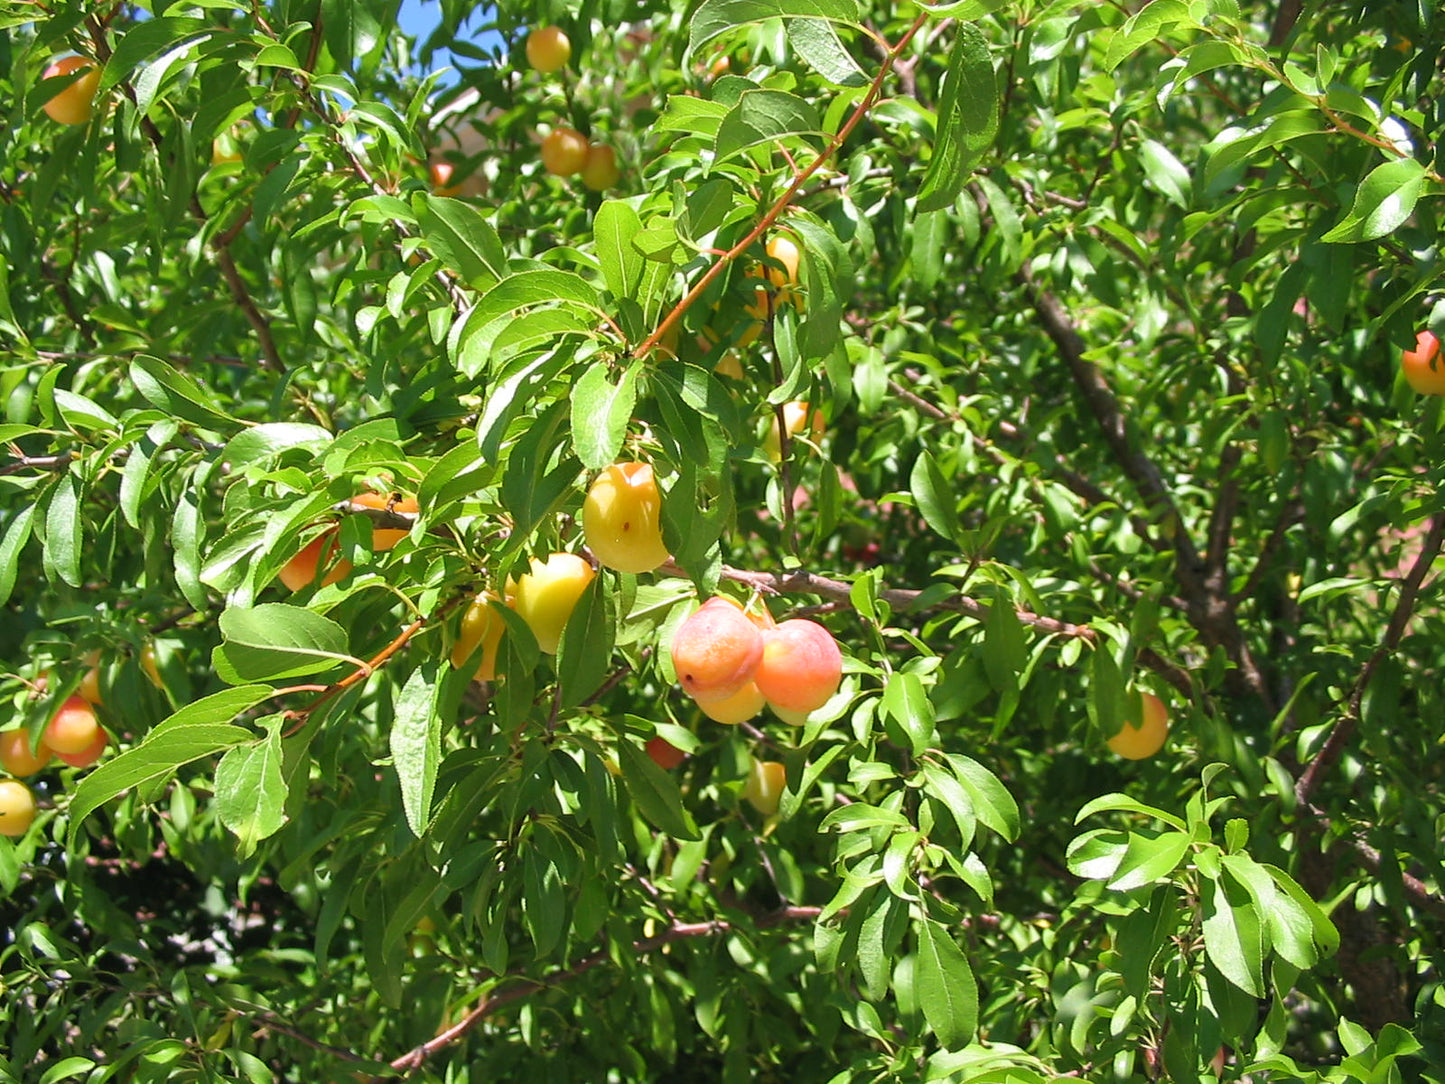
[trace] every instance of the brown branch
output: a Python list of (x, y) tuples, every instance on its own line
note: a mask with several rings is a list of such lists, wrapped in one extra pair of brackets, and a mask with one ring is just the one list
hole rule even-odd
[[(1403, 870), (1398, 870), (1402, 887), (1407, 896), (1419, 906), (1439, 916), (1445, 917), (1445, 896), (1433, 890), (1423, 882)], [(1359, 836), (1351, 833), (1342, 840), (1364, 863), (1372, 873), (1379, 874), (1384, 860), (1380, 852)], [(1317, 830), (1326, 831), (1334, 827), (1335, 823), (1328, 813), (1306, 802), (1301, 808), (1307, 817), (1306, 823)]]
[(1303, 5), (1303, 0), (1281, 0), (1279, 7), (1272, 25), (1269, 37), (1269, 47), (1276, 48), (1282, 46), (1292, 31), (1301, 13)]
[(828, 144), (807, 167), (798, 172), (791, 183), (746, 235), (735, 245), (721, 254), (672, 309), (653, 332), (634, 350), (634, 357), (644, 357), (661, 343), (680, 322), (686, 311), (731, 262), (740, 256), (771, 227), (802, 190), (807, 182), (841, 147), (857, 126), (877, 102), (888, 74), (908, 44), (929, 19), (928, 13), (918, 16), (892, 48), (863, 98)]
[[(457, 1042), (487, 1017), (504, 1005), (529, 997), (550, 987), (567, 982), (611, 961), (612, 955), (603, 949), (590, 955), (569, 967), (555, 970), (542, 979), (534, 979), (517, 972), (506, 977), (514, 984), (487, 997), (455, 1024), (428, 1041), (393, 1060), (390, 1068), (404, 1071), (417, 1069), (433, 1054)], [(632, 942), (631, 953), (635, 956), (647, 955), (671, 943), (690, 938), (718, 936), (738, 928), (734, 921), (718, 919), (699, 923), (674, 923), (661, 934)], [(819, 907), (788, 906), (758, 918), (750, 928), (760, 930), (793, 922), (814, 920), (822, 911)]]
[[(269, 323), (254, 302), (228, 249), (216, 238), (211, 246), (233, 299), (255, 331), (265, 367), (284, 375), (286, 367), (278, 351)], [(102, 26), (92, 19), (91, 36), (98, 59), (104, 64), (112, 54)], [(159, 157), (164, 145), (164, 136), (148, 116), (142, 115), (140, 121), (142, 130)], [(194, 189), (189, 194), (188, 208), (193, 219), (203, 225), (210, 220)], [(122, 83), (122, 91), (135, 104), (137, 100), (134, 88), (129, 83)]]
[(1445, 542), (1445, 512), (1437, 512), (1431, 519), (1430, 528), (1415, 561), (1400, 588), (1400, 593), (1381, 642), (1364, 666), (1356, 680), (1346, 707), (1332, 728), (1324, 744), (1302, 773), (1295, 786), (1296, 801), (1302, 806), (1307, 806), (1323, 775), (1339, 760), (1360, 722), (1364, 695), (1379, 666), (1398, 646), (1411, 618), (1424, 580)]

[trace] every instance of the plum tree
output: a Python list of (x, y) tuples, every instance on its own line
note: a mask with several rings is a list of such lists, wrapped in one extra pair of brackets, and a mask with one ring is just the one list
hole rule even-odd
[(786, 767), (780, 762), (751, 758), (748, 775), (741, 793), (742, 798), (750, 803), (757, 811), (765, 816), (772, 816), (777, 813), (786, 784)]
[(1423, 329), (1418, 333), (1415, 349), (1401, 352), (1401, 371), (1406, 381), (1419, 395), (1445, 395), (1445, 359), (1441, 359), (1439, 338), (1430, 329)]
[(482, 653), (473, 680), (489, 682), (495, 680), (497, 657), (506, 622), (495, 606), (501, 602), (500, 597), (495, 591), (485, 591), (477, 595), (463, 615), (459, 635), (454, 643), (450, 658), (454, 668), (462, 668), (480, 646)]
[(24, 835), (34, 821), (37, 811), (37, 806), (33, 793), (25, 784), (13, 779), (0, 779), (0, 835), (11, 837), (19, 837)]
[(560, 28), (553, 26), (544, 26), (532, 30), (526, 39), (525, 50), (528, 62), (535, 69), (546, 74), (551, 74), (561, 70), (567, 65), (571, 55), (571, 46), (569, 38)]
[(529, 626), (542, 652), (556, 655), (565, 625), (581, 596), (595, 576), (595, 571), (585, 559), (574, 553), (558, 552), (543, 560), (535, 557), (531, 559), (529, 572), (519, 577), (511, 591), (512, 607)]
[(627, 461), (604, 468), (590, 486), (583, 504), (582, 519), (584, 541), (600, 564), (617, 571), (635, 573), (651, 572), (665, 563), (669, 555), (661, 530), (662, 501), (651, 464)]
[(557, 176), (569, 176), (580, 172), (587, 162), (588, 144), (586, 137), (573, 128), (563, 126), (552, 129), (543, 139), (540, 148), (540, 155), (544, 168), (550, 173)]
[(739, 693), (752, 679), (763, 653), (763, 640), (758, 628), (744, 613), (735, 601), (725, 596), (711, 598), (678, 626), (672, 638), (670, 648), (672, 663), (679, 682), (687, 694), (700, 703), (725, 701)]
[(0, 768), (14, 776), (24, 777), (34, 774), (47, 766), (54, 754), (42, 739), (33, 750), (29, 733), (24, 728), (12, 728), (0, 732)]
[(75, 80), (44, 103), (44, 111), (56, 122), (68, 125), (86, 124), (93, 114), (95, 98), (102, 72), (93, 60), (79, 56), (67, 56), (54, 61), (44, 70), (43, 77), (47, 79), (82, 72)]
[(65, 699), (47, 724), (43, 736), (44, 744), (57, 754), (79, 754), (93, 747), (98, 735), (103, 736), (93, 706), (81, 696), (74, 694)]
[(600, 192), (615, 187), (620, 177), (615, 150), (608, 144), (593, 143), (588, 147), (585, 160), (580, 172), (584, 185), (592, 191)]
[(1138, 694), (1139, 700), (1138, 716), (1125, 719), (1117, 732), (1107, 739), (1106, 744), (1115, 754), (1126, 759), (1137, 760), (1152, 757), (1162, 748), (1167, 738), (1169, 729), (1167, 708), (1159, 698), (1150, 692), (1145, 691)]

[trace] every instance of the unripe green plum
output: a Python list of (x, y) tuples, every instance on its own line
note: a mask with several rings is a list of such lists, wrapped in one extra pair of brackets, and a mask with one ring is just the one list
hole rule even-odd
[[(839, 688), (842, 671), (842, 658), (835, 639), (825, 627), (811, 620), (790, 619), (763, 633), (763, 653), (755, 678), (758, 688), (769, 703), (788, 721), (795, 721), (825, 704)], [(780, 713), (791, 713), (792, 718)]]
[(529, 572), (518, 579), (513, 592), (512, 607), (529, 626), (541, 650), (552, 655), (557, 652), (565, 624), (583, 593), (596, 575), (594, 569), (580, 556), (566, 552), (553, 554), (544, 561), (538, 558), (532, 558)]
[(752, 678), (762, 657), (763, 645), (761, 633), (736, 602), (723, 596), (712, 598), (682, 623), (675, 632), (671, 644), (672, 662), (679, 682), (687, 693), (700, 703), (724, 701), (738, 693)]
[(661, 498), (650, 464), (638, 462), (616, 463), (603, 470), (589, 488), (582, 510), (583, 533), (587, 546), (602, 565), (620, 572), (641, 573), (653, 571), (665, 563), (669, 555), (661, 533)]

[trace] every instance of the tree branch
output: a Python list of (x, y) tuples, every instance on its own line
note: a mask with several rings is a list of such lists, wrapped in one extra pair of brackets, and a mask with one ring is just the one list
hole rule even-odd
[[(612, 955), (603, 949), (586, 957), (571, 966), (553, 971), (543, 979), (534, 979), (517, 972), (506, 977), (514, 984), (485, 998), (461, 1020), (432, 1039), (393, 1060), (390, 1068), (404, 1071), (417, 1069), (433, 1054), (457, 1042), (498, 1008), (576, 978), (610, 961)], [(631, 942), (630, 950), (634, 956), (647, 955), (668, 944), (690, 938), (711, 937), (730, 932), (738, 927), (734, 921), (716, 919), (708, 922), (694, 923), (675, 922), (659, 935)], [(788, 906), (758, 918), (750, 927), (759, 930), (793, 922), (814, 920), (821, 912), (821, 907)]]
[(1431, 518), (1429, 530), (1415, 561), (1400, 588), (1400, 594), (1381, 642), (1364, 666), (1356, 680), (1346, 707), (1332, 728), (1324, 744), (1299, 777), (1295, 789), (1296, 800), (1302, 806), (1307, 806), (1324, 773), (1331, 769), (1339, 759), (1360, 722), (1363, 697), (1376, 671), (1387, 655), (1396, 649), (1407, 627), (1424, 580), (1445, 542), (1445, 512), (1438, 512)]

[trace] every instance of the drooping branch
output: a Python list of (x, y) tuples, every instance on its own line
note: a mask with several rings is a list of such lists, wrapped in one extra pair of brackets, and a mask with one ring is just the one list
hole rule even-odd
[[(557, 969), (539, 980), (518, 973), (509, 976), (505, 987), (484, 998), (458, 1022), (390, 1063), (391, 1068), (401, 1071), (418, 1069), (431, 1055), (456, 1043), (481, 1022), (504, 1005), (527, 998), (548, 988), (566, 983), (610, 961), (613, 957), (605, 949), (591, 954), (569, 967)], [(735, 921), (716, 919), (708, 922), (688, 923), (674, 922), (660, 934), (631, 942), (630, 951), (635, 956), (647, 955), (669, 944), (691, 938), (713, 937), (733, 931), (739, 926)], [(748, 928), (761, 930), (790, 923), (815, 920), (822, 911), (820, 907), (788, 906), (757, 918)]]

